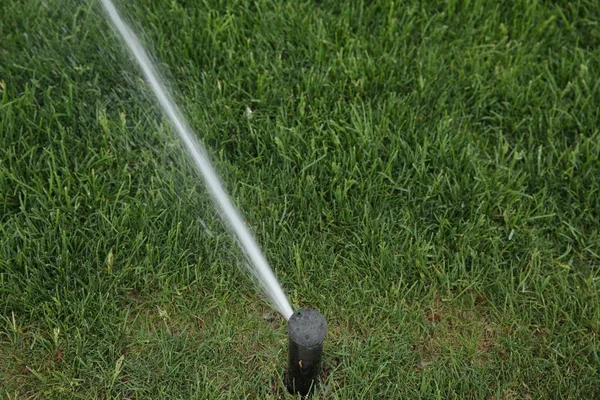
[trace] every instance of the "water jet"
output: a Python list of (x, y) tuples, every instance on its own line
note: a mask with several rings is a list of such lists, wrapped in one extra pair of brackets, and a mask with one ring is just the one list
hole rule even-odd
[(163, 112), (176, 132), (205, 183), (209, 193), (222, 219), (230, 229), (239, 245), (249, 260), (249, 271), (255, 277), (272, 304), (286, 320), (292, 315), (293, 311), (288, 300), (256, 241), (244, 221), (241, 215), (227, 194), (211, 162), (207, 152), (197, 139), (195, 133), (183, 116), (178, 106), (173, 100), (170, 92), (151, 59), (134, 32), (124, 20), (111, 0), (100, 0), (109, 19), (125, 44), (131, 56), (137, 63)]
[(321, 366), (323, 343), (327, 329), (327, 323), (325, 317), (318, 311), (308, 308), (298, 310), (292, 314), (288, 321), (289, 351), (288, 367), (285, 385), (290, 393), (305, 396), (310, 395), (317, 384)]

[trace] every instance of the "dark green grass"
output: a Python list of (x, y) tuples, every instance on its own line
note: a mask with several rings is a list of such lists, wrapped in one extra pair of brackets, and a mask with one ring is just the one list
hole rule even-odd
[[(178, 89), (178, 99), (212, 156), (230, 192), (254, 231), (294, 307), (311, 306), (325, 313), (331, 325), (324, 356), (329, 370), (323, 399), (471, 398), (596, 398), (600, 396), (600, 25), (600, 6), (595, 0), (559, 3), (522, 1), (376, 2), (205, 2), (156, 0), (123, 5)], [(0, 2), (0, 395), (9, 398), (280, 398), (277, 386), (286, 358), (286, 325), (269, 307), (239, 267), (244, 260), (222, 226), (195, 171), (151, 100), (138, 74), (94, 4), (29, 0)], [(253, 119), (244, 118), (245, 107), (253, 109)]]

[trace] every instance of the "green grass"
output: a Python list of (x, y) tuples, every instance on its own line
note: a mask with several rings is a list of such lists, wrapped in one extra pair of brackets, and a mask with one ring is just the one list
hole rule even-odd
[[(600, 398), (600, 4), (596, 1), (549, 2), (529, 1), (350, 2), (204, 1), (129, 1), (121, 6), (144, 36), (178, 91), (181, 106), (210, 151), (230, 193), (254, 231), (294, 307), (310, 306), (324, 312), (330, 325), (324, 362), (331, 368), (321, 399), (439, 399)], [(0, 398), (288, 399), (276, 389), (286, 361), (286, 324), (257, 292), (241, 267), (243, 258), (220, 222), (200, 180), (94, 2), (0, 1)], [(243, 118), (246, 106), (254, 111), (252, 119)]]

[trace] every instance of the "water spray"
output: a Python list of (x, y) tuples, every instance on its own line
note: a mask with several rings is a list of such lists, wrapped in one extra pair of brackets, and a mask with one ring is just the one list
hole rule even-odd
[(288, 371), (285, 384), (290, 393), (305, 396), (310, 395), (317, 385), (321, 368), (323, 344), (327, 329), (327, 323), (323, 315), (317, 311), (312, 309), (307, 308), (298, 310), (292, 315), (288, 321), (289, 351)]
[(198, 141), (192, 129), (183, 117), (151, 60), (134, 32), (124, 21), (111, 0), (100, 0), (109, 18), (126, 45), (131, 55), (136, 61), (165, 115), (178, 134), (181, 141), (204, 180), (213, 201), (217, 208), (222, 219), (230, 229), (235, 236), (239, 245), (250, 260), (253, 275), (257, 277), (260, 284), (271, 302), (286, 320), (292, 315), (293, 311), (286, 297), (263, 254), (240, 214), (231, 201), (224, 189), (206, 151)]

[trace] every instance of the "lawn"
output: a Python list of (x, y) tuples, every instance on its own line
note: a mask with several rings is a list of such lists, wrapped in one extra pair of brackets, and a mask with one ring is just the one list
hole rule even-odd
[[(600, 3), (594, 0), (565, 2), (517, 1), (298, 1), (135, 0), (116, 3), (144, 37), (176, 93), (177, 101), (211, 155), (235, 204), (240, 208), (295, 309), (307, 306), (320, 310), (329, 320), (320, 399), (499, 399), (600, 398)], [(51, 0), (0, 1), (0, 399), (290, 399), (280, 384), (287, 357), (286, 322), (270, 306), (244, 270), (244, 258), (220, 220), (200, 178), (95, 1)]]

